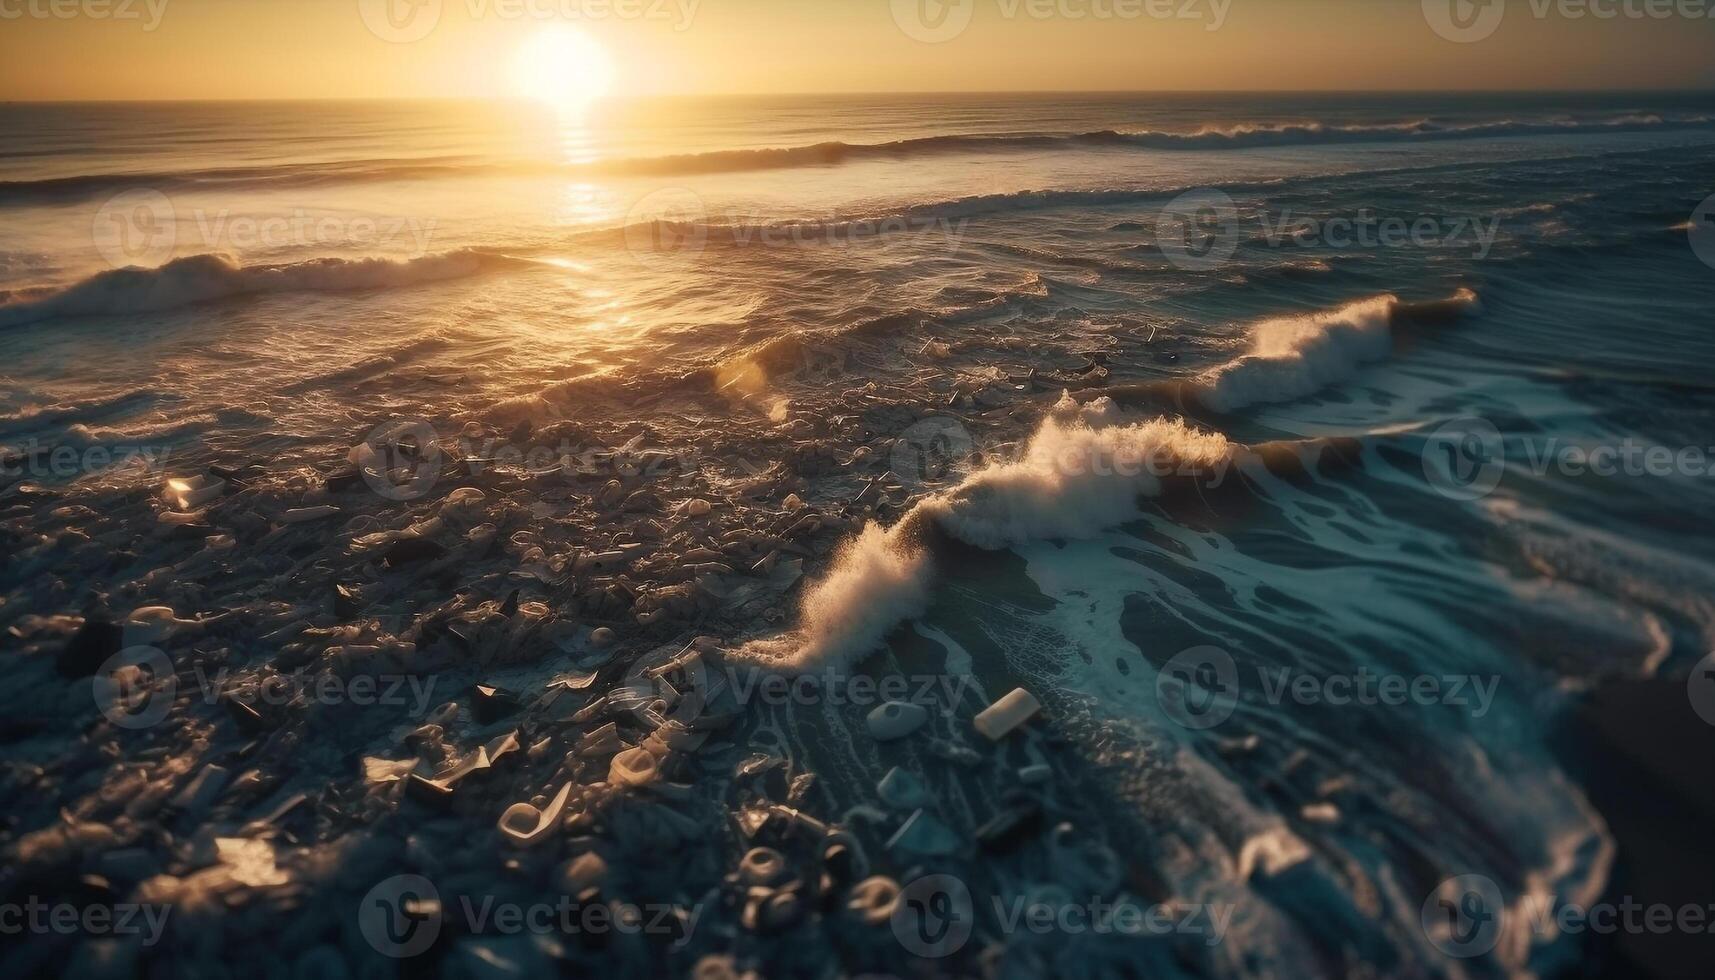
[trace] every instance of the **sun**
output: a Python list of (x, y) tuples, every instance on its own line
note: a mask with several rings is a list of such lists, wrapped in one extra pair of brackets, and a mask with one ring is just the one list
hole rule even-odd
[(567, 25), (554, 25), (537, 30), (518, 47), (512, 62), (512, 83), (515, 94), (569, 112), (581, 112), (610, 91), (614, 78), (613, 64), (602, 47), (585, 33)]

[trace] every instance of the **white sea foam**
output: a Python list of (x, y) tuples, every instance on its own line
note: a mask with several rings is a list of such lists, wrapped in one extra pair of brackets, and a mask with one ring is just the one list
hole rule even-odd
[(1044, 421), (1018, 460), (989, 465), (952, 490), (924, 499), (889, 531), (872, 523), (842, 549), (828, 575), (805, 594), (798, 631), (778, 639), (752, 643), (736, 651), (740, 658), (760, 661), (787, 674), (847, 666), (872, 651), (893, 626), (922, 612), (933, 577), (933, 559), (923, 535), (933, 529), (980, 548), (997, 549), (1047, 537), (1087, 537), (1137, 514), (1136, 499), (1161, 492), (1160, 473), (1225, 466), (1234, 447), (1223, 436), (1163, 418), (1128, 424), (1108, 424), (1112, 407), (1102, 401), (1080, 409), (1068, 398)]
[(1329, 311), (1260, 321), (1250, 330), (1251, 351), (1200, 376), (1194, 383), (1199, 402), (1217, 412), (1232, 412), (1252, 405), (1291, 401), (1353, 376), (1362, 365), (1383, 359), (1391, 352), (1394, 322), (1402, 315), (1435, 313), (1454, 314), (1475, 310), (1480, 305), (1476, 293), (1463, 288), (1446, 300), (1429, 304), (1407, 304), (1390, 294), (1363, 299)]
[[(1138, 498), (1158, 496), (1170, 477), (1207, 475), (1232, 464), (1242, 448), (1219, 433), (1200, 430), (1179, 419), (1123, 421), (1107, 397), (1080, 405), (1066, 395), (1050, 412), (1018, 458), (986, 465), (953, 489), (924, 498), (890, 530), (871, 523), (841, 551), (826, 577), (807, 591), (797, 630), (780, 638), (747, 644), (735, 653), (787, 673), (847, 666), (872, 651), (893, 626), (922, 612), (934, 576), (927, 534), (934, 530), (975, 547), (997, 550), (1047, 538), (1086, 538), (1136, 516)], [(1198, 398), (1216, 411), (1231, 411), (1251, 404), (1291, 400), (1353, 375), (1361, 364), (1387, 356), (1394, 321), (1402, 316), (1450, 317), (1477, 308), (1477, 294), (1463, 288), (1447, 300), (1408, 305), (1389, 293), (1315, 314), (1266, 320), (1253, 327), (1251, 352), (1202, 376), (1195, 384)]]

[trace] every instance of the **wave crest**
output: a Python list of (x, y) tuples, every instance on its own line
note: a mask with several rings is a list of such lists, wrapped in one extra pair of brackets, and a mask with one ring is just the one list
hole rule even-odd
[(59, 290), (41, 293), (0, 305), (0, 329), (62, 317), (121, 315), (162, 311), (231, 297), (288, 292), (323, 292), (391, 288), (472, 275), (488, 267), (522, 261), (469, 249), (403, 259), (326, 257), (285, 264), (245, 266), (226, 254), (206, 253), (177, 258), (155, 268), (130, 267), (100, 272)]

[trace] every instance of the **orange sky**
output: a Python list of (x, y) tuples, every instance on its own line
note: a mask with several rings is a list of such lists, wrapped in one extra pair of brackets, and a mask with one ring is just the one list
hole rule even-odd
[[(411, 97), (480, 97), (515, 94), (514, 51), (549, 24), (572, 24), (599, 44), (613, 64), (613, 94), (852, 91), (1332, 89), (1715, 88), (1715, 20), (1629, 16), (1663, 0), (1505, 0), (1504, 17), (1485, 40), (1459, 44), (1436, 34), (1421, 0), (563, 0), (0, 0), (0, 98), (12, 100)], [(1583, 2), (1614, 13), (1609, 19), (1567, 16)], [(954, 33), (938, 44), (917, 38), (937, 31)], [(1679, 0), (1687, 10), (1712, 3)]]

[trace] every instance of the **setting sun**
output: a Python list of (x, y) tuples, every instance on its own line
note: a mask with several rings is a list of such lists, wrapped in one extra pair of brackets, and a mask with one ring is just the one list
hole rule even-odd
[(563, 110), (581, 111), (609, 92), (614, 78), (613, 64), (600, 45), (580, 30), (566, 25), (555, 25), (538, 31), (521, 44), (513, 59), (512, 76), (513, 90), (518, 96), (538, 101)]

